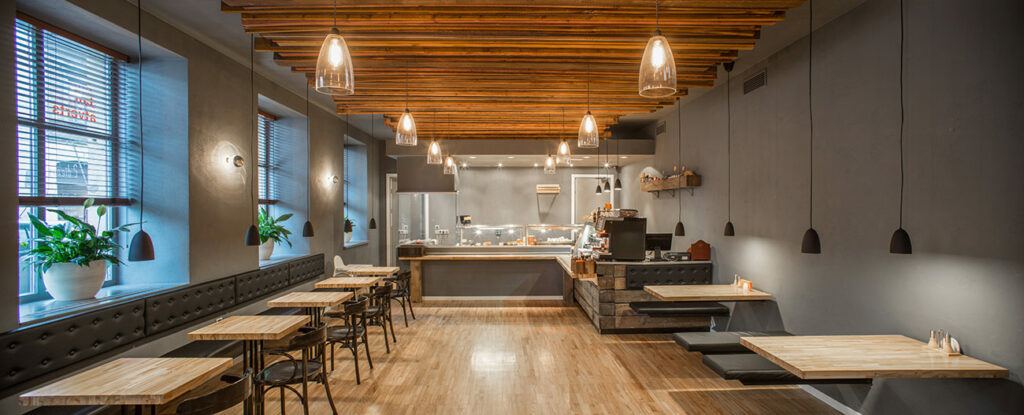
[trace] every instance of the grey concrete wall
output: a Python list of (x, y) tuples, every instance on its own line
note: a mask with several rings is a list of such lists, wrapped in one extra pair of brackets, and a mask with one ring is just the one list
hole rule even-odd
[[(4, 270), (7, 277), (0, 280), (0, 331), (5, 331), (18, 326), (18, 278), (13, 277), (18, 274), (17, 255), (18, 246), (17, 201), (17, 150), (14, 51), (14, 30), (5, 30), (0, 33), (0, 56), (4, 57), (0, 66), (0, 157), (7, 163), (0, 163), (0, 193), (6, 196), (0, 200), (0, 234), (5, 235), (0, 240), (0, 264), (4, 264)], [(15, 7), (13, 2), (3, 2), (0, 6), (0, 21), (8, 28), (13, 27), (15, 16)]]
[[(545, 175), (542, 168), (505, 168), (471, 167), (460, 171), (458, 199), (458, 213), (451, 216), (467, 214), (472, 216), (475, 224), (497, 225), (512, 224), (572, 224), (571, 206), (572, 200), (571, 174), (596, 174), (597, 168), (559, 168), (554, 175)], [(558, 184), (562, 187), (559, 195), (540, 195), (535, 192), (537, 184)], [(623, 187), (628, 186), (624, 180)]]
[[(776, 296), (783, 321), (789, 330), (801, 334), (895, 333), (924, 340), (931, 329), (944, 328), (960, 340), (968, 354), (1009, 368), (1017, 396), (1024, 396), (1019, 385), (1024, 368), (1024, 295), (1024, 185), (1019, 178), (1024, 152), (1022, 109), (1024, 105), (1024, 50), (1017, 45), (1024, 36), (1024, 3), (1015, 0), (906, 2), (906, 193), (904, 226), (913, 238), (914, 255), (904, 256), (888, 254), (889, 239), (898, 222), (898, 2), (871, 0), (818, 30), (814, 40), (815, 162), (814, 225), (822, 237), (822, 255), (799, 254), (801, 237), (808, 225), (807, 38), (801, 40), (733, 78), (732, 216), (737, 237), (722, 237), (727, 200), (725, 87), (721, 86), (683, 107), (684, 163), (702, 171), (705, 185), (683, 199), (687, 237), (677, 239), (677, 247), (701, 238), (712, 244), (718, 283), (738, 272)], [(872, 400), (866, 411), (908, 410), (918, 413), (934, 409), (945, 414), (969, 402), (973, 413), (1005, 413), (1006, 396), (984, 396), (983, 388), (961, 381), (946, 389), (929, 388), (927, 383), (910, 381), (907, 388), (891, 388), (888, 399)], [(634, 193), (629, 195), (654, 223), (675, 223), (677, 199)], [(677, 131), (674, 113), (666, 119), (669, 132), (657, 138), (656, 166), (669, 171), (676, 160)], [(768, 85), (745, 96), (741, 89), (743, 78), (767, 67)], [(638, 173), (639, 165), (625, 170)]]

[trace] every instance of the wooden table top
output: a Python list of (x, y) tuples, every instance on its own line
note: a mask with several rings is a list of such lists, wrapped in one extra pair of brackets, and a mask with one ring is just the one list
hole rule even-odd
[(1003, 378), (1008, 376), (1007, 369), (967, 356), (949, 356), (941, 351), (928, 348), (925, 343), (900, 335), (836, 335), (832, 336), (798, 336), (742, 337), (741, 344), (803, 379), (867, 379), (879, 377), (890, 378)]
[(648, 285), (644, 287), (645, 291), (660, 300), (667, 301), (754, 301), (769, 300), (773, 298), (771, 294), (754, 289), (747, 291), (728, 284), (694, 284), (692, 285)]
[(374, 285), (380, 282), (384, 278), (380, 277), (334, 277), (325, 279), (316, 283), (315, 288), (323, 289), (326, 288), (341, 289), (366, 288)]
[(310, 321), (310, 317), (305, 315), (285, 316), (268, 316), (231, 316), (194, 331), (188, 333), (189, 340), (278, 340), (283, 338), (295, 331)]
[(272, 308), (311, 307), (328, 307), (335, 306), (350, 299), (355, 295), (351, 292), (292, 292), (268, 301), (268, 306)]
[(356, 276), (389, 276), (398, 273), (401, 269), (398, 267), (385, 267), (369, 266), (367, 267), (358, 267), (348, 268), (341, 270), (341, 274)]
[(232, 364), (231, 358), (120, 358), (62, 379), (21, 395), (18, 401), (23, 405), (163, 405), (226, 371)]

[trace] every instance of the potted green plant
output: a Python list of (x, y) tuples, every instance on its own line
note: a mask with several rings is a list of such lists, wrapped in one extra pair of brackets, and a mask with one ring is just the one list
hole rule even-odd
[[(63, 222), (51, 225), (29, 213), (30, 222), (38, 235), (32, 240), (34, 247), (23, 257), (42, 269), (44, 286), (55, 300), (79, 300), (93, 298), (100, 289), (105, 279), (108, 264), (121, 264), (116, 251), (121, 247), (117, 242), (117, 233), (128, 231), (129, 223), (114, 229), (97, 232), (96, 227), (88, 223), (88, 211), (94, 204), (93, 198), (84, 201), (85, 221), (58, 209), (48, 209), (48, 211), (57, 214)], [(96, 214), (100, 220), (107, 212), (107, 206), (96, 206)]]
[(344, 243), (347, 244), (350, 242), (353, 237), (353, 228), (355, 227), (355, 223), (347, 217), (344, 220)]
[(289, 239), (291, 232), (281, 224), (294, 216), (290, 213), (283, 214), (275, 218), (270, 215), (266, 207), (261, 207), (258, 216), (258, 226), (259, 236), (261, 244), (259, 248), (259, 256), (260, 260), (266, 260), (271, 257), (275, 246), (275, 242), (286, 243), (291, 247), (291, 243)]

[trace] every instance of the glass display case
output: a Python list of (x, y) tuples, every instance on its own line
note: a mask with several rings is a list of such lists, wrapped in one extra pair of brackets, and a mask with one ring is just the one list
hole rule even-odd
[(459, 227), (459, 246), (520, 246), (524, 244), (525, 227), (522, 225), (467, 225)]
[(575, 242), (583, 229), (583, 225), (562, 225), (540, 224), (526, 225), (526, 237), (525, 241), (526, 245), (557, 245), (572, 246)]

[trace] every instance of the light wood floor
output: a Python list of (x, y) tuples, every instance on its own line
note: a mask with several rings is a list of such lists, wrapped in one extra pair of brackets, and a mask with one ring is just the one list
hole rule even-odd
[[(363, 384), (356, 387), (349, 352), (338, 353), (336, 368), (330, 377), (335, 402), (341, 414), (572, 414), (576, 413), (615, 414), (812, 414), (837, 412), (795, 387), (750, 387), (721, 379), (702, 365), (699, 354), (686, 352), (665, 335), (598, 335), (579, 309), (572, 307), (519, 307), (497, 308), (419, 307), (416, 319), (405, 329), (400, 312), (395, 320), (399, 344), (385, 355), (380, 330), (371, 328), (371, 348), (376, 369), (370, 371), (362, 358)], [(312, 395), (310, 414), (330, 414), (330, 409), (320, 384), (311, 385)], [(267, 414), (278, 414), (279, 394), (271, 391), (267, 403)], [(287, 413), (302, 414), (302, 408), (296, 399), (288, 397)]]

